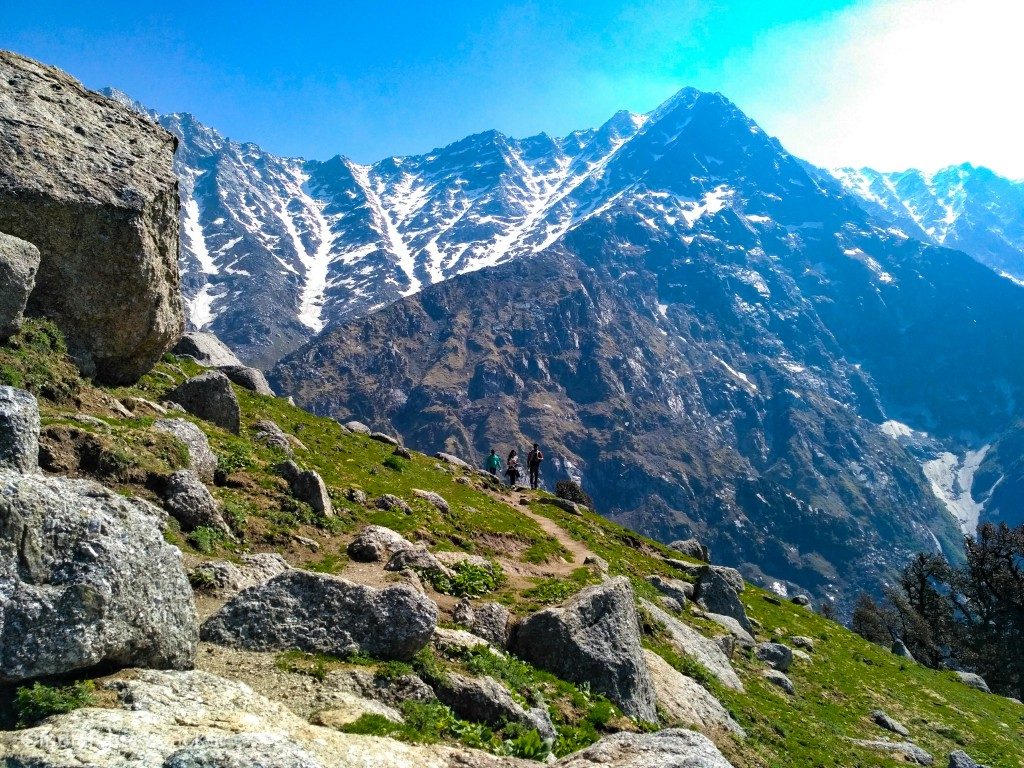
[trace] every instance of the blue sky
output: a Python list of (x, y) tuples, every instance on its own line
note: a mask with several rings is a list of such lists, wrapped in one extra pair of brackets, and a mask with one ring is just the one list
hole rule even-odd
[(113, 84), (160, 111), (189, 111), (233, 138), (255, 141), (274, 153), (322, 158), (341, 152), (359, 161), (424, 151), (490, 127), (518, 137), (544, 131), (555, 134), (599, 124), (617, 110), (648, 111), (684, 85), (723, 92), (797, 154), (823, 165), (870, 164), (887, 169), (973, 161), (1024, 178), (1024, 154), (1019, 145), (1019, 77), (1024, 65), (1016, 38), (1024, 15), (1014, 0), (676, 0), (560, 2), (307, 2), (302, 4), (217, 2), (23, 2), (0, 0), (0, 46), (60, 66), (95, 88)]

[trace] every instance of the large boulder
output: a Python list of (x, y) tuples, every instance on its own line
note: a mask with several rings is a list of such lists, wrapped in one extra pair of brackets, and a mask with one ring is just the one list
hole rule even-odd
[(563, 605), (545, 609), (526, 618), (514, 628), (509, 641), (509, 648), (526, 661), (573, 682), (589, 684), (593, 690), (605, 694), (628, 715), (651, 722), (657, 722), (656, 698), (653, 684), (643, 656), (633, 590), (627, 578), (617, 577), (602, 584), (587, 588)]
[(955, 750), (949, 754), (949, 768), (986, 768), (975, 761), (962, 750)]
[(41, 257), (35, 288), (28, 301), (28, 314), (50, 316), (65, 334), (72, 352), (85, 371), (113, 383), (130, 383), (147, 371), (180, 336), (184, 322), (178, 271), (179, 231), (179, 196), (172, 162), (176, 139), (157, 124), (125, 106), (89, 91), (65, 73), (7, 51), (0, 52), (0, 80), (5, 84), (0, 99), (0, 230), (35, 244)]
[(315, 470), (307, 469), (301, 469), (293, 460), (288, 460), (279, 465), (278, 469), (289, 485), (292, 495), (297, 499), (310, 505), (315, 513), (322, 517), (334, 517), (333, 507), (327, 487), (322, 478)]
[(709, 548), (694, 537), (689, 539), (673, 541), (667, 546), (683, 554), (706, 563), (709, 563), (711, 559)]
[(172, 350), (176, 355), (191, 357), (203, 366), (217, 368), (224, 366), (234, 366), (245, 367), (240, 359), (213, 333), (197, 331), (191, 331), (183, 334)]
[(261, 395), (274, 396), (274, 392), (262, 371), (248, 366), (240, 365), (225, 365), (217, 368), (222, 372), (234, 383), (241, 387)]
[(429, 642), (437, 623), (438, 609), (433, 602), (407, 585), (400, 584), (378, 589), (322, 574), (292, 569), (265, 583), (242, 591), (202, 625), (201, 635), (204, 640), (230, 646), (262, 651), (295, 649), (343, 656), (363, 652), (380, 658), (408, 659)]
[(386, 561), (396, 552), (413, 548), (413, 544), (396, 531), (383, 526), (369, 525), (364, 527), (352, 542), (347, 546), (347, 552), (351, 559), (360, 562), (375, 562)]
[(196, 610), (178, 549), (163, 540), (154, 506), (131, 500), (90, 481), (73, 480), (0, 470), (0, 596), (0, 682), (7, 683), (92, 668), (132, 666), (187, 669), (193, 663), (198, 638)]
[(189, 571), (189, 579), (194, 589), (225, 597), (230, 596), (246, 588), (264, 583), (272, 578), (289, 569), (290, 565), (278, 553), (243, 554), (239, 564), (224, 560), (203, 561)]
[(787, 672), (791, 667), (793, 660), (793, 653), (791, 649), (784, 644), (772, 642), (765, 642), (757, 645), (754, 650), (756, 658), (765, 663), (769, 666), (781, 672)]
[(35, 285), (35, 281), (40, 261), (39, 251), (34, 245), (18, 238), (0, 232), (0, 343), (18, 331), (20, 327), (29, 297)]
[(182, 531), (189, 532), (201, 527), (206, 527), (230, 533), (230, 529), (221, 514), (218, 504), (196, 473), (191, 470), (179, 470), (171, 475), (168, 479), (164, 497), (166, 510), (179, 522)]
[(733, 583), (721, 569), (705, 565), (700, 571), (694, 592), (694, 599), (703, 602), (709, 612), (730, 617), (736, 620), (746, 632), (753, 634), (753, 628), (746, 614)]
[(199, 418), (212, 423), (234, 434), (239, 434), (241, 414), (239, 403), (229, 380), (225, 374), (215, 371), (210, 371), (189, 379), (167, 394), (167, 399), (180, 405), (189, 413)]
[(726, 759), (712, 741), (702, 734), (683, 729), (666, 729), (653, 733), (642, 734), (632, 733), (617, 733), (603, 738), (594, 744), (561, 760), (556, 764), (563, 768), (732, 768), (732, 764)]
[(677, 653), (693, 658), (715, 676), (721, 684), (733, 690), (742, 691), (744, 687), (725, 653), (717, 643), (683, 622), (664, 611), (649, 601), (643, 600), (640, 605), (664, 630), (666, 640)]
[(156, 420), (152, 429), (172, 435), (186, 446), (189, 456), (189, 466), (203, 482), (212, 482), (217, 465), (217, 458), (211, 449), (208, 439), (201, 429), (191, 422), (182, 418)]
[(0, 467), (25, 472), (33, 471), (38, 467), (39, 451), (40, 417), (38, 405), (35, 397), (27, 391), (7, 386), (0, 386)]
[(504, 649), (507, 645), (513, 621), (513, 617), (509, 610), (502, 604), (494, 602), (485, 602), (474, 607), (470, 629), (472, 633), (486, 640), (496, 647)]
[(546, 713), (526, 709), (516, 702), (506, 687), (492, 677), (472, 678), (455, 673), (451, 673), (432, 681), (432, 686), (439, 700), (450, 707), (456, 714), (464, 719), (487, 724), (499, 729), (504, 723), (516, 723), (528, 729), (537, 730), (542, 739), (553, 742), (556, 736), (554, 727)]
[(665, 714), (668, 724), (692, 727), (706, 730), (723, 729), (740, 736), (746, 735), (742, 729), (729, 714), (717, 698), (693, 679), (682, 674), (656, 653), (645, 649), (644, 655), (655, 686), (658, 704)]
[(959, 671), (954, 672), (961, 683), (986, 693), (992, 693), (986, 681), (979, 674), (963, 671)]

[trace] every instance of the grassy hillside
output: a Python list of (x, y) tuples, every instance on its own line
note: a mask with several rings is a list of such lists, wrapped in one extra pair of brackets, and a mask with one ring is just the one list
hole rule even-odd
[[(489, 595), (521, 614), (563, 599), (601, 576), (581, 562), (580, 552), (593, 552), (608, 561), (610, 574), (629, 576), (639, 596), (657, 596), (644, 577), (653, 573), (682, 577), (661, 558), (670, 550), (590, 513), (573, 514), (544, 502), (546, 494), (506, 490), (475, 473), (456, 469), (427, 456), (394, 457), (392, 446), (346, 431), (330, 419), (311, 416), (284, 401), (236, 389), (243, 413), (240, 437), (190, 417), (207, 435), (220, 463), (214, 495), (224, 504), (235, 538), (207, 529), (185, 535), (172, 527), (167, 536), (193, 560), (236, 557), (246, 552), (277, 551), (295, 565), (343, 575), (356, 573), (344, 551), (349, 540), (366, 523), (383, 524), (436, 549), (462, 550), (490, 557), (501, 565), (504, 579)], [(761, 678), (762, 663), (739, 651), (732, 660), (747, 689), (742, 693), (721, 689), (691, 661), (668, 654), (666, 660), (701, 680), (721, 700), (748, 734), (744, 741), (725, 734), (710, 734), (736, 766), (896, 766), (904, 763), (852, 745), (850, 740), (891, 737), (868, 719), (871, 709), (883, 709), (910, 728), (912, 741), (933, 754), (942, 766), (949, 751), (963, 748), (977, 761), (1001, 768), (1024, 766), (1024, 705), (964, 686), (952, 676), (905, 661), (815, 614), (749, 585), (742, 597), (760, 640), (803, 635), (815, 640), (811, 661), (797, 659), (789, 673), (797, 693), (791, 698)], [(39, 395), (43, 416), (43, 445), (58, 453), (75, 442), (90, 441), (93, 460), (80, 470), (126, 493), (158, 499), (164, 477), (186, 463), (181, 444), (148, 429), (160, 413), (144, 401), (154, 402), (200, 367), (169, 356), (133, 388), (99, 388), (79, 378), (52, 326), (34, 320), (0, 350), (0, 382), (25, 387)], [(415, 665), (424, 674), (441, 674), (450, 667), (501, 677), (515, 692), (541, 688), (559, 709), (556, 721), (564, 730), (560, 751), (578, 747), (611, 727), (632, 727), (602, 700), (519, 662), (479, 653), (476, 657), (420, 656)], [(330, 489), (337, 517), (319, 520), (310, 507), (294, 500), (275, 468), (285, 454), (253, 441), (253, 423), (269, 418), (295, 439), (295, 461), (320, 472)], [(427, 711), (407, 714), (407, 725), (399, 728), (368, 718), (354, 728), (415, 740), (439, 739), (492, 747), (497, 736)], [(315, 678), (329, 667), (373, 660), (318, 659), (281, 655), (281, 667)], [(412, 512), (390, 511), (355, 501), (352, 489), (364, 491), (371, 500), (387, 492), (408, 501)], [(450, 514), (413, 495), (413, 489), (436, 491), (451, 504)], [(722, 634), (722, 629), (688, 613), (683, 619), (707, 634)], [(665, 653), (655, 626), (646, 643)], [(445, 612), (454, 598), (434, 594)], [(399, 674), (394, 666), (378, 665), (381, 674)], [(504, 738), (527, 740), (524, 734), (506, 733)]]

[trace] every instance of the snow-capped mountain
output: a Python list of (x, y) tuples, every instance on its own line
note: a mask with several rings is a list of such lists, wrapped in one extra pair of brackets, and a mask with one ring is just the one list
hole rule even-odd
[(900, 228), (911, 237), (963, 251), (1005, 276), (1024, 281), (1024, 181), (1013, 181), (984, 168), (965, 163), (928, 173), (915, 169), (886, 173), (867, 168), (842, 168), (831, 172), (845, 189), (857, 196), (868, 211)]
[[(1024, 362), (1014, 341), (1024, 334), (1024, 289), (957, 251), (928, 244), (870, 215), (832, 180), (824, 181), (719, 94), (685, 91), (647, 117), (621, 118), (616, 147), (580, 164), (581, 172), (553, 169), (554, 203), (533, 209), (512, 245), (534, 255), (444, 281), (361, 318), (339, 322), (274, 367), (273, 380), (308, 408), (399, 432), (415, 447), (479, 457), (493, 444), (524, 447), (537, 438), (548, 448), (550, 479), (578, 475), (606, 513), (663, 540), (695, 533), (710, 542), (717, 555), (761, 581), (853, 596), (856, 587), (883, 581), (912, 550), (959, 547), (961, 516), (973, 513), (956, 482), (978, 467), (977, 450), (1024, 410)], [(901, 441), (903, 430), (919, 433), (929, 446), (920, 453)], [(477, 255), (489, 264), (501, 253), (482, 251)]]

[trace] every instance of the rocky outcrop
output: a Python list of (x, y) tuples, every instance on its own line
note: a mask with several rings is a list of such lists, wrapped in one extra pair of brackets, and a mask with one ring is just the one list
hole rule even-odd
[(0, 232), (0, 342), (4, 341), (16, 332), (20, 327), (29, 297), (35, 285), (35, 281), (40, 261), (39, 251), (34, 245), (18, 238)]
[(587, 588), (563, 605), (546, 609), (527, 617), (513, 629), (508, 648), (524, 659), (570, 681), (589, 684), (593, 690), (605, 694), (628, 715), (651, 722), (657, 722), (656, 696), (643, 654), (632, 586), (626, 577), (618, 577), (596, 586)]
[(347, 552), (352, 559), (358, 562), (375, 562), (386, 561), (396, 552), (413, 548), (412, 543), (396, 532), (383, 526), (369, 525), (362, 529), (353, 541), (347, 546)]
[(743, 686), (727, 657), (718, 644), (678, 619), (672, 616), (648, 601), (642, 599), (641, 606), (665, 631), (666, 639), (678, 653), (691, 657), (711, 672), (723, 685), (734, 690), (743, 691)]
[(647, 581), (665, 596), (670, 598), (675, 601), (680, 608), (685, 607), (688, 599), (692, 597), (693, 593), (693, 585), (687, 582), (677, 579), (668, 578), (658, 575), (651, 575), (647, 577)]
[(293, 497), (310, 505), (315, 513), (322, 517), (329, 518), (334, 516), (333, 505), (326, 485), (320, 475), (314, 470), (300, 468), (294, 461), (288, 460), (278, 466), (278, 470), (288, 483)]
[(512, 615), (506, 607), (497, 602), (484, 602), (474, 607), (470, 628), (474, 634), (486, 640), (498, 648), (503, 649), (507, 646), (513, 619)]
[(385, 571), (400, 572), (408, 569), (430, 575), (452, 576), (452, 571), (442, 564), (435, 555), (430, 552), (422, 544), (408, 549), (401, 549), (394, 552), (385, 565)]
[(560, 761), (557, 765), (568, 768), (732, 768), (731, 764), (709, 738), (693, 731), (677, 729), (668, 729), (649, 734), (619, 733), (606, 737), (595, 744)]
[(282, 705), (257, 694), (249, 686), (204, 672), (167, 672), (139, 671), (127, 679), (112, 681), (105, 685), (117, 695), (115, 709), (81, 709), (49, 719), (35, 728), (0, 733), (0, 754), (11, 768), (172, 768), (337, 768), (357, 766), (384, 768), (527, 768), (535, 763), (493, 756), (483, 752), (442, 746), (420, 746), (368, 736), (344, 734), (332, 729), (311, 725)]
[(85, 372), (112, 383), (132, 382), (148, 370), (179, 338), (184, 322), (178, 275), (179, 199), (172, 161), (176, 140), (159, 126), (122, 105), (91, 92), (67, 74), (9, 52), (0, 52), (0, 78), (5, 84), (0, 106), (0, 230), (32, 243), (40, 250), (40, 264), (27, 312), (51, 317), (65, 333), (71, 350)]
[(183, 531), (190, 532), (202, 526), (230, 533), (230, 529), (220, 512), (218, 504), (196, 473), (191, 470), (178, 470), (168, 478), (164, 496), (166, 509), (179, 523)]
[(211, 371), (187, 380), (167, 394), (167, 399), (180, 405), (189, 413), (235, 434), (239, 434), (241, 414), (239, 403), (227, 376), (219, 372)]
[(182, 418), (174, 419), (161, 419), (153, 423), (153, 429), (173, 435), (186, 446), (189, 456), (189, 466), (203, 482), (213, 482), (217, 463), (217, 458), (211, 449), (206, 435), (193, 423)]
[(235, 366), (244, 367), (242, 361), (213, 333), (197, 331), (191, 331), (183, 334), (172, 350), (176, 355), (192, 357), (200, 364), (207, 367), (218, 368), (225, 366)]
[(380, 590), (341, 579), (301, 570), (289, 570), (264, 584), (243, 590), (202, 625), (202, 638), (211, 642), (254, 650), (280, 650), (295, 649), (344, 656), (356, 653), (364, 653), (381, 658), (408, 659), (428, 643), (436, 627), (438, 610), (433, 602), (406, 585), (393, 585)]
[(660, 656), (652, 651), (645, 649), (644, 654), (656, 691), (658, 704), (665, 714), (668, 724), (694, 727), (706, 730), (722, 729), (740, 736), (745, 735), (741, 727), (736, 723), (717, 699), (697, 682), (679, 672)]
[(7, 386), (0, 386), (0, 468), (11, 469), (24, 472), (32, 471), (38, 467), (39, 453), (40, 415), (36, 398), (27, 391)]
[(125, 498), (93, 482), (0, 471), (0, 595), (0, 681), (8, 683), (102, 666), (141, 666), (161, 668), (186, 668), (192, 665), (198, 640), (196, 610), (178, 549), (163, 541), (153, 506)]

